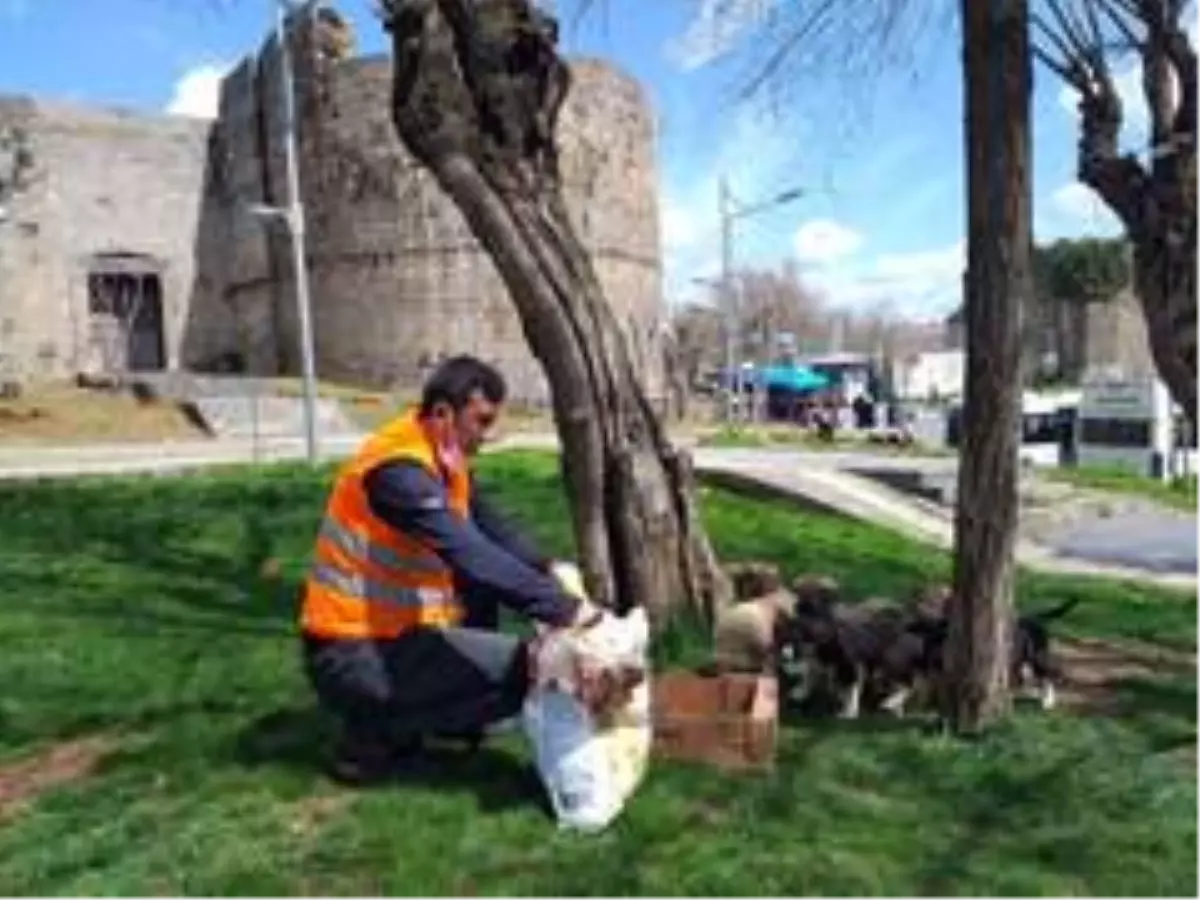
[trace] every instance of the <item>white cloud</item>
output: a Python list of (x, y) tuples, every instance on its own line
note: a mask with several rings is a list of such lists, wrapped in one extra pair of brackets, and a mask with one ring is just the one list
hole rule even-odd
[[(1142, 68), (1140, 62), (1136, 62), (1122, 70), (1114, 73), (1113, 78), (1114, 87), (1121, 101), (1125, 127), (1139, 136), (1144, 135), (1149, 121), (1149, 114), (1142, 88)], [(1059, 101), (1063, 108), (1074, 115), (1078, 116), (1079, 94), (1071, 85), (1064, 85), (1059, 92)]]
[(1085, 235), (1100, 237), (1115, 236), (1124, 230), (1119, 220), (1098, 195), (1085, 185), (1076, 180), (1062, 185), (1045, 197), (1035, 202), (1035, 236), (1038, 243), (1062, 237), (1075, 238)]
[[(735, 199), (744, 204), (755, 204), (804, 181), (795, 174), (796, 134), (780, 128), (773, 119), (743, 108), (723, 127), (719, 128), (720, 143), (709, 162), (685, 180), (667, 178), (660, 193), (662, 238), (665, 261), (665, 291), (674, 304), (706, 299), (710, 290), (694, 282), (717, 274), (721, 257), (718, 186), (721, 175), (726, 176)], [(737, 221), (734, 227), (734, 266), (750, 263), (750, 247), (763, 231), (779, 227), (769, 211)], [(780, 213), (794, 207), (780, 206)]]
[(794, 237), (794, 244), (797, 259), (802, 263), (827, 264), (855, 253), (863, 245), (863, 238), (861, 234), (830, 219), (819, 219), (806, 222), (799, 228)]
[(700, 230), (694, 216), (690, 211), (675, 205), (668, 201), (664, 203), (661, 218), (662, 242), (667, 251), (685, 249), (694, 245), (701, 236)]
[(849, 309), (864, 310), (886, 305), (899, 314), (916, 317), (949, 314), (961, 301), (962, 277), (965, 266), (965, 241), (961, 240), (950, 245), (907, 253), (883, 254), (855, 266), (809, 273), (808, 280), (822, 292), (830, 305)]
[(1089, 187), (1081, 181), (1073, 181), (1050, 194), (1050, 203), (1054, 204), (1055, 211), (1080, 221), (1086, 221), (1101, 215), (1107, 210), (1103, 200)]
[(232, 67), (227, 63), (205, 63), (192, 68), (185, 72), (175, 84), (172, 96), (166, 108), (167, 114), (197, 118), (215, 118), (218, 113), (221, 81)]
[(730, 52), (738, 41), (760, 24), (778, 0), (702, 0), (700, 8), (682, 36), (668, 42), (666, 52), (669, 59), (685, 71), (691, 71), (705, 66)]

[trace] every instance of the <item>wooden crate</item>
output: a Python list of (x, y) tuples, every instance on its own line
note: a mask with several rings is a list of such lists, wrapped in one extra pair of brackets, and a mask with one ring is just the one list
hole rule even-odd
[(778, 686), (774, 677), (735, 674), (703, 675), (687, 671), (669, 671), (655, 676), (652, 682), (652, 703), (655, 755), (665, 758), (706, 763), (727, 770), (772, 769), (775, 761), (778, 726)]

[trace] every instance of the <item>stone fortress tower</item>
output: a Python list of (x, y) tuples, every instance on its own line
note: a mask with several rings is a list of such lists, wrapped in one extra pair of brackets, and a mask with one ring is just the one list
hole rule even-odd
[[(105, 369), (240, 370), (254, 375), (299, 374), (299, 339), (287, 233), (250, 212), (251, 205), (287, 202), (279, 49), (273, 37), (232, 71), (222, 83), (219, 117), (211, 122), (44, 105), (27, 98), (0, 98), (0, 366), (17, 377), (59, 377)], [(289, 30), (296, 80), (299, 157), (318, 374), (325, 379), (381, 387), (413, 388), (442, 355), (470, 351), (501, 366), (517, 399), (538, 403), (546, 398), (545, 380), (528, 350), (508, 291), (451, 201), (403, 149), (390, 124), (390, 59), (354, 56), (354, 39), (338, 14), (309, 5), (294, 14)], [(572, 61), (573, 85), (560, 117), (559, 136), (566, 202), (653, 397), (662, 396), (663, 297), (653, 117), (639, 84), (602, 62)]]
[[(515, 309), (496, 270), (434, 178), (410, 157), (393, 132), (390, 116), (391, 64), (386, 56), (355, 58), (349, 28), (332, 12), (302, 11), (292, 26), (300, 155), (318, 372), (327, 379), (382, 386), (415, 385), (440, 356), (467, 351), (500, 365), (518, 399), (541, 400), (547, 395), (540, 367), (528, 352)], [(257, 56), (244, 60), (223, 83), (201, 234), (205, 270), (218, 279), (219, 312), (203, 312), (184, 351), (186, 361), (202, 366), (235, 347), (251, 371), (299, 372), (299, 340), (286, 234), (272, 234), (244, 212), (247, 202), (282, 203), (287, 199), (278, 46), (269, 39)], [(664, 320), (653, 119), (639, 84), (601, 62), (583, 60), (572, 63), (573, 86), (562, 111), (559, 133), (566, 198), (573, 221), (590, 252), (611, 305), (625, 328), (652, 397), (661, 394), (661, 333)]]

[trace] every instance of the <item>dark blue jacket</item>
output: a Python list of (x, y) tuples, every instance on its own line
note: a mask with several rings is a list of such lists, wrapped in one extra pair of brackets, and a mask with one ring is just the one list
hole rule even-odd
[(579, 601), (564, 592), (557, 580), (549, 572), (550, 559), (543, 554), (479, 494), (477, 484), (472, 484), (472, 503), (468, 520), (452, 514), (444, 485), (416, 463), (394, 462), (374, 467), (363, 480), (371, 512), (394, 528), (429, 543), (461, 582), (494, 595), (499, 602), (529, 617), (555, 626), (571, 622)]

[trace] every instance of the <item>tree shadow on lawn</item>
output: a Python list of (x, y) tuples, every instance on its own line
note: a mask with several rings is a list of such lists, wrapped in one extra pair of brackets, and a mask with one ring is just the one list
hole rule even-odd
[[(53, 590), (43, 593), (37, 603), (37, 614), (49, 620), (58, 619), (95, 625), (132, 637), (160, 638), (169, 633), (210, 633), (215, 637), (230, 634), (295, 639), (294, 605), (290, 598), (295, 595), (295, 588), (280, 587), (275, 601), (270, 604), (250, 601), (242, 602), (229, 590), (176, 586), (163, 591), (156, 599), (157, 605), (142, 604), (137, 596), (115, 595), (108, 585), (98, 585), (95, 593), (77, 601), (55, 597)], [(73, 588), (86, 587), (86, 582), (76, 579)], [(163, 599), (177, 609), (164, 608)]]
[[(429, 742), (412, 764), (387, 781), (385, 788), (475, 793), (483, 812), (493, 812), (515, 807), (536, 807), (549, 816), (552, 810), (533, 764), (517, 758), (511, 751), (487, 743), (473, 751), (451, 742)], [(305, 771), (324, 779), (335, 732), (332, 718), (318, 707), (292, 706), (260, 716), (239, 732), (231, 754), (236, 763), (249, 768), (270, 767)]]

